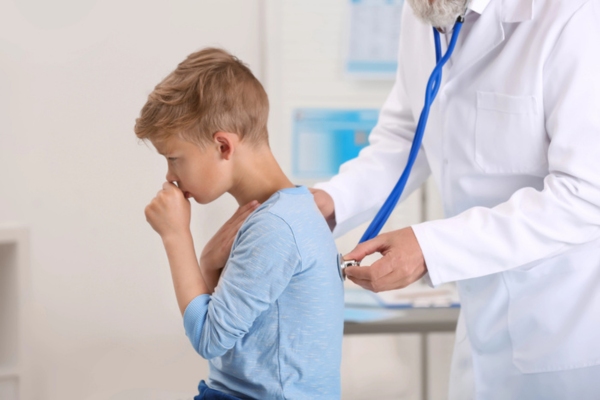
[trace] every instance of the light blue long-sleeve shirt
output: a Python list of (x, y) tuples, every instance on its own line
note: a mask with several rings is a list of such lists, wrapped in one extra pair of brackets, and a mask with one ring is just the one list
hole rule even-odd
[(343, 327), (343, 286), (337, 263), (337, 250), (329, 228), (316, 206), (311, 193), (304, 186), (280, 190), (249, 216), (238, 232), (228, 261), (213, 294), (197, 296), (187, 307), (184, 314), (185, 330), (193, 346), (202, 357), (209, 359), (210, 369), (208, 380), (209, 387), (243, 399), (340, 399), (340, 370)]

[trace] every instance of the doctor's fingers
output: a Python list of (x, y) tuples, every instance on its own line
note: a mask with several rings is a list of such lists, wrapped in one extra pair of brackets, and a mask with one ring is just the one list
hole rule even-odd
[(356, 267), (347, 267), (345, 270), (346, 275), (350, 278), (369, 281), (370, 282), (377, 287), (379, 283), (386, 279), (393, 271), (389, 264), (378, 264), (376, 263), (370, 266)]
[(375, 293), (380, 292), (403, 288), (407, 286), (414, 281), (411, 277), (407, 279), (407, 277), (399, 277), (396, 273), (392, 273), (388, 275), (377, 280), (362, 279), (351, 276), (348, 276), (348, 279), (360, 286)]
[(364, 280), (351, 277), (348, 277), (349, 281), (350, 280), (364, 289), (374, 292), (373, 288), (371, 284), (371, 281), (368, 280)]
[(365, 242), (359, 244), (349, 253), (344, 256), (344, 260), (354, 260), (361, 261), (363, 258), (376, 252), (383, 252), (389, 248), (389, 239), (387, 234), (383, 234)]
[(394, 257), (394, 253), (389, 253), (368, 267), (348, 267), (345, 272), (349, 279), (365, 288), (368, 286), (369, 290), (376, 292), (391, 290), (405, 287), (417, 280), (422, 276), (421, 271), (415, 269), (398, 257)]
[(398, 279), (390, 274), (377, 280), (363, 279), (348, 275), (348, 279), (365, 289), (369, 290), (376, 293), (390, 290), (402, 287), (400, 282), (396, 281)]

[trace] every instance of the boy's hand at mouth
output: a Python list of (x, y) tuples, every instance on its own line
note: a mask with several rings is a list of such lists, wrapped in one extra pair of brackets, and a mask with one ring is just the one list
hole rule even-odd
[(180, 235), (190, 235), (191, 206), (189, 201), (181, 190), (174, 184), (169, 182), (165, 182), (162, 188), (155, 197), (145, 209), (145, 213), (146, 219), (152, 227), (161, 237), (163, 241), (167, 238)]

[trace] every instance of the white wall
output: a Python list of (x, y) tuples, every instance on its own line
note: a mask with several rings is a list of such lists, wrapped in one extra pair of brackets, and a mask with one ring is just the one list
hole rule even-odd
[[(17, 222), (31, 227), (31, 269), (28, 349), (31, 381), (22, 389), (22, 400), (160, 399), (160, 393), (195, 393), (197, 380), (207, 373), (206, 363), (190, 349), (174, 297), (169, 270), (158, 236), (150, 229), (143, 216), (144, 207), (160, 187), (166, 173), (164, 162), (151, 148), (139, 144), (133, 132), (134, 121), (152, 88), (189, 53), (207, 45), (220, 45), (235, 53), (255, 70), (260, 70), (258, 1), (234, 0), (119, 1), (115, 0), (0, 0), (0, 223)], [(205, 210), (200, 210), (194, 222), (200, 245), (213, 226), (205, 227)]]
[[(0, 224), (14, 222), (31, 227), (31, 275), (28, 311), (28, 381), (23, 383), (22, 400), (155, 400), (189, 398), (198, 379), (207, 375), (207, 364), (192, 351), (185, 337), (160, 239), (144, 221), (143, 208), (159, 188), (165, 176), (165, 163), (151, 148), (138, 143), (133, 133), (133, 123), (153, 86), (190, 52), (208, 45), (221, 45), (242, 58), (265, 83), (272, 105), (270, 128), (272, 149), (286, 171), (291, 170), (290, 109), (300, 106), (380, 107), (392, 83), (388, 82), (347, 82), (341, 75), (342, 36), (345, 0), (177, 0), (173, 1), (61, 0), (0, 0)], [(418, 399), (418, 336), (406, 335), (346, 339), (344, 346), (344, 399), (394, 398)], [(229, 196), (207, 207), (195, 207), (193, 225), (199, 249), (236, 206)], [(432, 339), (431, 348), (437, 348), (431, 398), (443, 399), (451, 334)], [(417, 222), (424, 211), (419, 192), (395, 214), (389, 228)], [(338, 242), (341, 251), (348, 251), (361, 232), (362, 227)], [(288, 47), (291, 38), (297, 47)]]

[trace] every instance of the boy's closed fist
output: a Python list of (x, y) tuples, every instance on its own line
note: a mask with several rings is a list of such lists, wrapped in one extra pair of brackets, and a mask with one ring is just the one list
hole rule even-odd
[(191, 207), (188, 199), (186, 199), (182, 191), (175, 185), (169, 182), (165, 182), (162, 189), (145, 209), (145, 213), (146, 219), (155, 231), (164, 239), (170, 236), (175, 236), (189, 232), (191, 213)]

